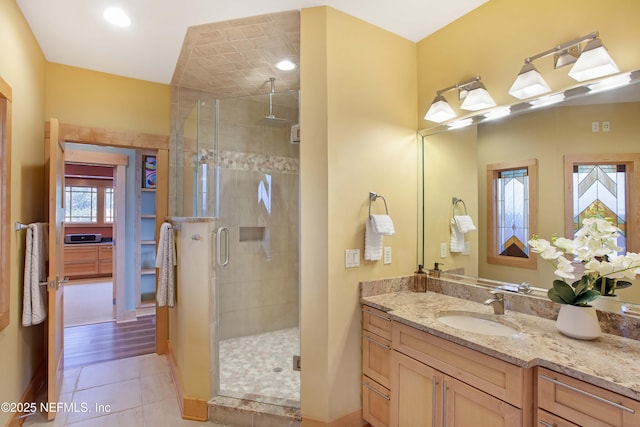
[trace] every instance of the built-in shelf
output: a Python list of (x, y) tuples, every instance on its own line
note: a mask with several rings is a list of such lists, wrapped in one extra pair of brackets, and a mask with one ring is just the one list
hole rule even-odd
[(141, 188), (141, 191), (144, 192), (154, 192), (157, 190), (154, 188)]
[(141, 271), (141, 275), (148, 275), (155, 274), (156, 272), (155, 268), (152, 268), (148, 269), (142, 269)]
[(144, 219), (155, 219), (156, 217), (156, 215), (152, 214), (148, 214), (144, 215), (141, 215), (141, 218)]
[(156, 241), (154, 240), (143, 240), (145, 241), (141, 241), (141, 245), (155, 245), (156, 243)]

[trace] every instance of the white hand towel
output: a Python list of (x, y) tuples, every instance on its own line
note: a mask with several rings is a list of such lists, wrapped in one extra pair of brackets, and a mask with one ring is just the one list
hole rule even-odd
[(379, 260), (382, 258), (383, 242), (383, 235), (376, 232), (374, 230), (371, 217), (366, 220), (365, 235), (365, 243), (364, 260)]
[(450, 246), (450, 252), (454, 253), (455, 252), (460, 253), (464, 251), (465, 242), (464, 241), (464, 234), (457, 228), (456, 221), (452, 217), (450, 227), (451, 231)]
[(454, 215), (455, 224), (460, 232), (465, 233), (476, 230), (476, 228), (471, 217), (468, 215)]
[(387, 236), (391, 236), (395, 233), (394, 226), (393, 222), (389, 215), (371, 215), (373, 229), (376, 233)]
[(175, 303), (175, 278), (174, 267), (176, 264), (176, 253), (172, 226), (168, 223), (163, 223), (160, 229), (160, 237), (158, 241), (158, 248), (155, 265), (159, 270), (157, 297), (158, 306), (165, 306), (174, 307)]
[(41, 323), (46, 319), (46, 286), (40, 286), (40, 283), (46, 283), (47, 279), (47, 275), (46, 262), (48, 258), (48, 225), (45, 223), (35, 223), (28, 226), (26, 239), (25, 265), (23, 286), (24, 290), (23, 294), (23, 313), (22, 322), (23, 326), (29, 326)]

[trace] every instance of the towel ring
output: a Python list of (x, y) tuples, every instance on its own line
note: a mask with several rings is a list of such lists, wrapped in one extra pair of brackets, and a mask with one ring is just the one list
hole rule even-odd
[(386, 215), (387, 214), (388, 216), (388, 209), (387, 205), (386, 200), (383, 196), (374, 192), (370, 192), (369, 195), (369, 217), (371, 217), (371, 206), (372, 202), (376, 201), (377, 198), (381, 198), (384, 202)]
[(463, 200), (456, 197), (452, 197), (452, 206), (453, 204), (452, 211), (452, 216), (456, 215), (455, 214), (455, 209), (458, 203), (462, 203), (462, 204), (464, 208), (464, 214), (467, 215), (468, 215), (468, 213), (466, 205), (464, 201)]

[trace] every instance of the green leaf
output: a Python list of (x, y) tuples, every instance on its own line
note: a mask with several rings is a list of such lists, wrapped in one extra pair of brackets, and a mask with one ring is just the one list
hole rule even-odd
[(573, 303), (573, 305), (586, 305), (590, 302), (595, 300), (596, 299), (600, 296), (599, 292), (595, 290), (588, 290), (577, 296)]
[(559, 297), (567, 304), (573, 304), (576, 297), (576, 295), (572, 287), (565, 282), (561, 280), (554, 280), (553, 284), (553, 288), (556, 292)]
[(565, 301), (559, 296), (554, 288), (550, 288), (547, 294), (549, 299), (554, 302), (562, 304), (567, 304), (567, 302)]

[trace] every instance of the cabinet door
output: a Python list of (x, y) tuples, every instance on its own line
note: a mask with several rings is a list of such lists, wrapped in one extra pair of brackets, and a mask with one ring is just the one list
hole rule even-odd
[(575, 424), (565, 420), (562, 418), (548, 413), (548, 412), (538, 409), (537, 412), (537, 421), (536, 426), (543, 427), (580, 427)]
[(446, 427), (522, 427), (522, 411), (504, 402), (466, 384), (445, 375), (444, 379), (445, 399), (444, 405), (445, 413), (442, 425)]
[(442, 425), (442, 393), (443, 375), (434, 369), (400, 353), (392, 350), (391, 387), (391, 407), (390, 426), (395, 427), (434, 427)]

